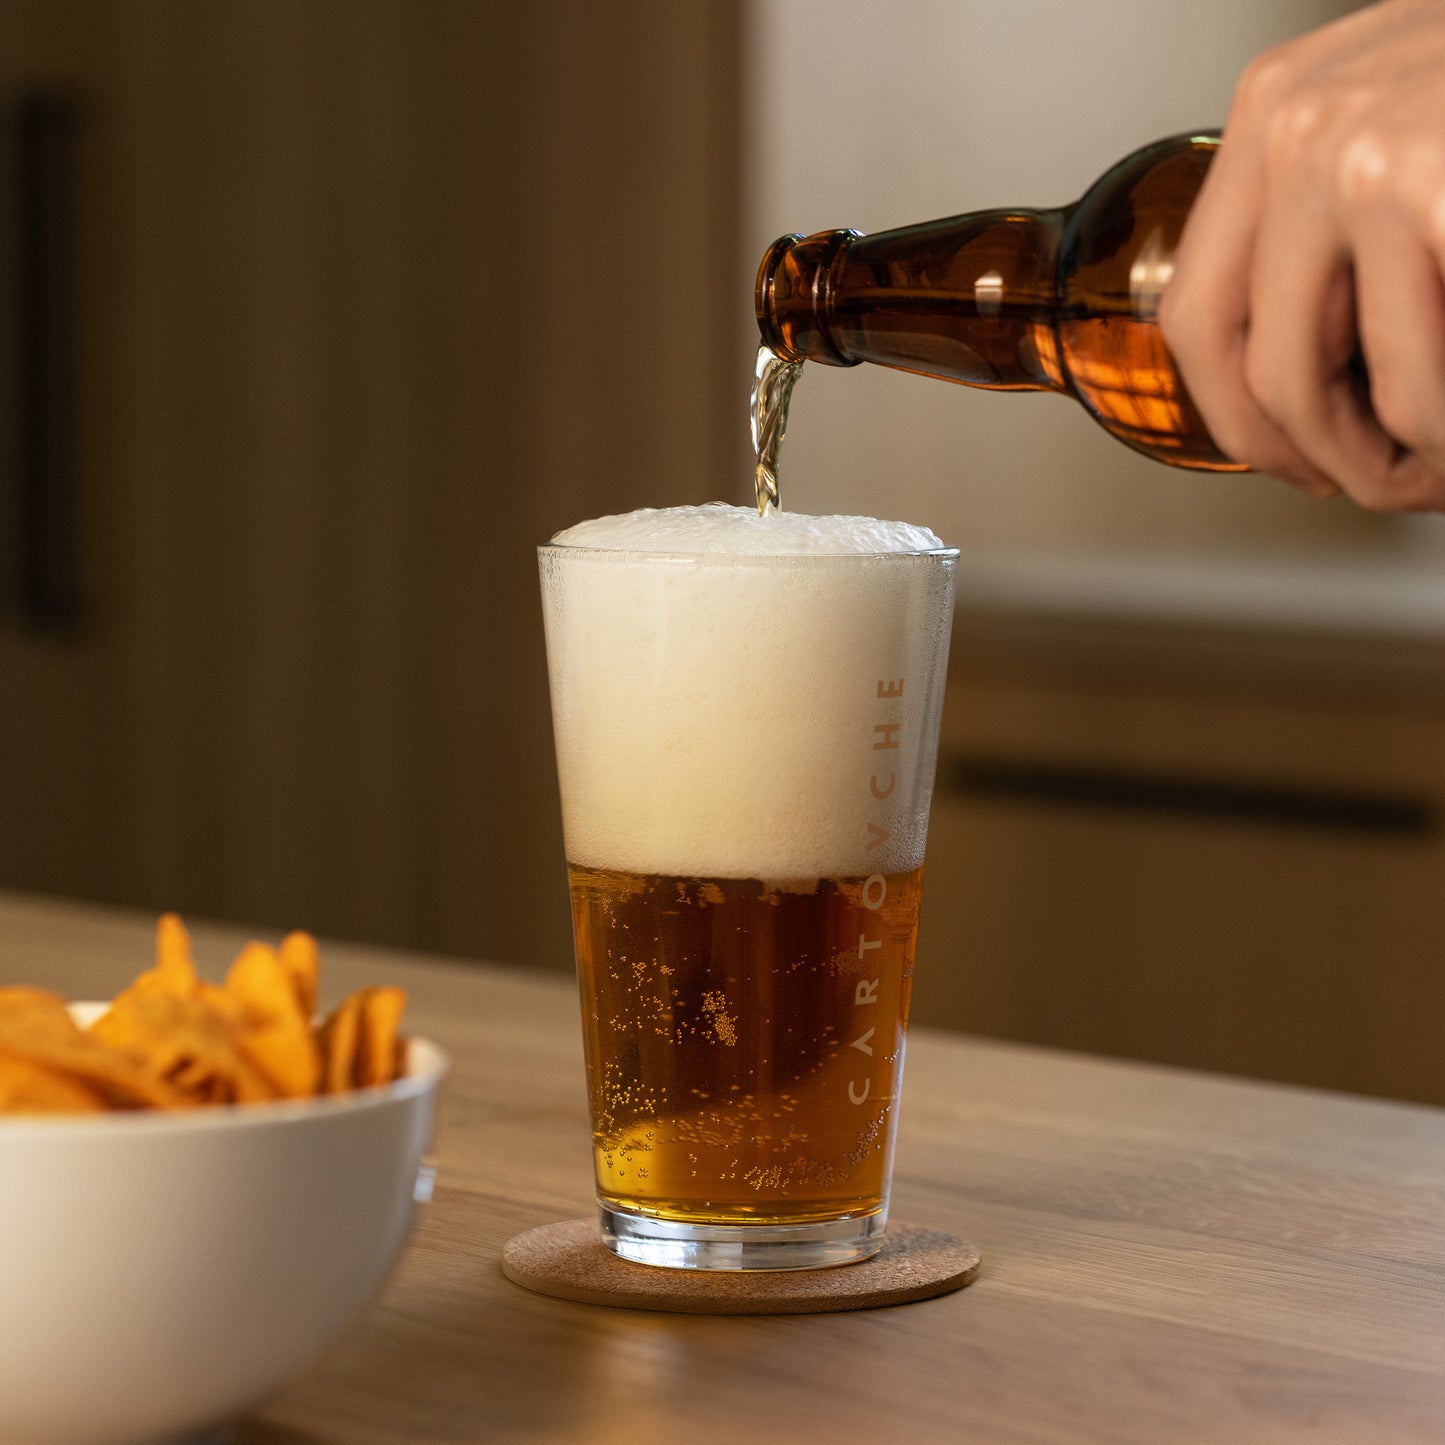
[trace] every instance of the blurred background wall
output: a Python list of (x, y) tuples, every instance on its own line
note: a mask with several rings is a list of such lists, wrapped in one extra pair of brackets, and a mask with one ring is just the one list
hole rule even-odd
[[(560, 526), (619, 506), (716, 497), (734, 485), (745, 369), (745, 298), (728, 286), (736, 264), (740, 23), (737, 7), (383, 0), (5, 0), (0, 6), (0, 78), (16, 154), (37, 100), (60, 118), (38, 145), (41, 195), (29, 195), (13, 161), (6, 212), (19, 228), (36, 205), (53, 221), (50, 308), (62, 322), (47, 385), (69, 467), (12, 453), (5, 486), (9, 602), (0, 639), (0, 881), (7, 885), (237, 918), (567, 968), (571, 955), (533, 548)], [(69, 601), (51, 618), (26, 608), (21, 535), (48, 516), (39, 564)], [(32, 386), (12, 338), (10, 398)]]
[[(1257, 49), (1351, 8), (1340, 0), (1164, 6), (1153, 0), (945, 0), (434, 1), (384, 0), (0, 0), (0, 211), (0, 885), (568, 969), (570, 945), (532, 549), (561, 525), (609, 510), (746, 495), (752, 272), (763, 246), (782, 230), (887, 227), (975, 207), (1061, 203), (1137, 143), (1222, 120), (1235, 75)], [(988, 395), (883, 372), (810, 370), (797, 388), (785, 462), (786, 505), (802, 511), (875, 511), (928, 522), (965, 551), (917, 996), (920, 1019), (1012, 1037), (1413, 1097), (1445, 1097), (1431, 1020), (1445, 1014), (1436, 965), (1445, 718), (1437, 530), (1303, 499), (1272, 481), (1178, 475), (1128, 454), (1062, 398)]]

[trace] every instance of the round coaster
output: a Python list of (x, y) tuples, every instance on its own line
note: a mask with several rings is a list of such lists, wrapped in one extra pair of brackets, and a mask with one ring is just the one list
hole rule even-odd
[(502, 1256), (502, 1272), (513, 1282), (537, 1293), (584, 1303), (647, 1310), (718, 1315), (812, 1313), (876, 1308), (926, 1299), (960, 1289), (977, 1277), (981, 1258), (973, 1244), (943, 1232), (901, 1222), (889, 1222), (883, 1248), (871, 1259), (828, 1268), (768, 1271), (716, 1271), (664, 1268), (622, 1260), (603, 1243), (595, 1217), (556, 1223), (532, 1229), (508, 1241)]

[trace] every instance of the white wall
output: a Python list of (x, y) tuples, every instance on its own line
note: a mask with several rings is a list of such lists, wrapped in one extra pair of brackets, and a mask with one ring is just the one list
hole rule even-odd
[[(1344, 0), (1212, 0), (1206, 6), (1156, 0), (751, 0), (746, 65), (750, 126), (745, 152), (748, 197), (742, 235), (751, 258), (782, 232), (845, 226), (874, 230), (985, 207), (1054, 205), (1073, 199), (1115, 159), (1158, 136), (1223, 123), (1234, 79), (1256, 51), (1355, 7)], [(784, 459), (785, 505), (797, 510), (881, 512), (931, 524), (952, 542), (1010, 547), (1261, 545), (1374, 538), (1383, 524), (1340, 503), (1320, 504), (1265, 478), (1201, 477), (1160, 467), (1113, 443), (1074, 403), (1054, 396), (991, 395), (869, 367), (841, 370), (810, 366), (796, 389)]]

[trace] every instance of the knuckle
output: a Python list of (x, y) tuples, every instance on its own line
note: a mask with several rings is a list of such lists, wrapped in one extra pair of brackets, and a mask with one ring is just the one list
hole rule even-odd
[(1237, 82), (1234, 94), (1234, 107), (1248, 114), (1272, 110), (1280, 95), (1292, 84), (1295, 69), (1290, 46), (1286, 43), (1261, 51), (1246, 65)]
[(1336, 168), (1336, 185), (1339, 194), (1347, 204), (1356, 206), (1367, 205), (1383, 199), (1397, 172), (1392, 146), (1384, 135), (1370, 129), (1363, 129), (1354, 133), (1341, 147)]
[(1328, 110), (1319, 97), (1309, 92), (1285, 97), (1278, 102), (1270, 117), (1267, 133), (1267, 146), (1270, 157), (1281, 166), (1295, 166), (1314, 144), (1324, 127)]

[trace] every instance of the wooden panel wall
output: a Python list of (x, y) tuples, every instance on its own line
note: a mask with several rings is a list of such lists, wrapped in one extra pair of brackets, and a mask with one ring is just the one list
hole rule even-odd
[(1113, 627), (963, 618), (945, 719), (915, 996), (917, 1021), (1060, 1047), (1445, 1104), (1445, 967), (1445, 656), (1439, 643), (1255, 634), (1117, 623)]
[(10, 0), (0, 9), (0, 81), (9, 96), (36, 85), (73, 91), (83, 106), (80, 420), (86, 549), (84, 628), (71, 640), (33, 637), (10, 615), (0, 635), (0, 883), (563, 967), (570, 957), (533, 547), (559, 526), (603, 511), (734, 494), (746, 444), (745, 294), (717, 280), (736, 275), (738, 7), (549, 0), (524, 6), (397, 0), (135, 0), (114, 6)]

